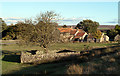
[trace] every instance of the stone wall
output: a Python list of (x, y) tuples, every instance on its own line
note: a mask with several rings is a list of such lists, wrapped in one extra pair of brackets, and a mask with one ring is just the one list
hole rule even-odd
[(85, 50), (78, 52), (69, 50), (57, 51), (58, 50), (54, 51), (49, 51), (48, 53), (44, 53), (44, 51), (37, 51), (37, 50), (22, 52), (21, 55), (21, 63), (37, 63), (35, 62), (40, 63), (55, 61), (60, 59), (61, 61), (61, 59), (64, 60), (71, 59), (75, 57), (73, 56), (78, 57), (76, 56), (82, 57), (87, 56), (88, 58), (91, 57), (95, 57), (96, 55), (96, 57), (104, 55), (111, 54), (119, 52), (119, 56), (120, 54), (120, 47), (118, 46), (114, 46), (110, 47), (106, 47), (100, 48), (102, 47), (97, 48), (99, 47), (93, 49), (93, 48), (89, 50)]
[(48, 53), (44, 53), (41, 51), (36, 51), (36, 54), (33, 54), (29, 51), (25, 52), (21, 52), (21, 63), (29, 63), (40, 62), (53, 60), (57, 60), (64, 57), (71, 56), (72, 55), (73, 56), (80, 55), (80, 52), (70, 52), (60, 53), (52, 52)]

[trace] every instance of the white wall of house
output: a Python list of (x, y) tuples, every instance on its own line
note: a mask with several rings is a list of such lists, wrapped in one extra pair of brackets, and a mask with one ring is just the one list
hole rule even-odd
[(103, 42), (104, 40), (104, 36), (103, 38), (104, 34), (103, 32), (100, 39), (100, 42)]
[(114, 37), (114, 41), (116, 41), (120, 40), (120, 35), (119, 34)]
[(109, 40), (109, 38), (106, 34), (104, 37), (104, 40), (108, 42)]
[(86, 32), (85, 33), (82, 37), (83, 40), (87, 34), (88, 35)]
[(79, 30), (77, 30), (77, 31), (74, 35), (76, 36), (79, 32)]
[(102, 35), (100, 39), (100, 42), (108, 42), (109, 40), (109, 38), (106, 34), (105, 36), (103, 32)]

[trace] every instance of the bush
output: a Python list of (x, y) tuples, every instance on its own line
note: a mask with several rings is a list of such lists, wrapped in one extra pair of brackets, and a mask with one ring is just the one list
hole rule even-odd
[(79, 66), (77, 63), (77, 65), (73, 64), (72, 65), (71, 64), (67, 70), (67, 74), (88, 74), (90, 70), (89, 68), (85, 69), (83, 66)]
[(4, 40), (17, 39), (18, 31), (17, 30), (17, 26), (13, 25), (14, 26), (8, 26), (8, 28), (6, 30), (2, 31), (2, 39)]

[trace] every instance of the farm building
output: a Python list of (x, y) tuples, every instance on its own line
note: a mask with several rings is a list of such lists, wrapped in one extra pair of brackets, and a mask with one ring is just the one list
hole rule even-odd
[(68, 28), (69, 27), (64, 28), (61, 27), (57, 29), (60, 31), (60, 40), (63, 42), (72, 42), (70, 41), (77, 42), (108, 42), (109, 41), (109, 37), (106, 35), (105, 36), (103, 32), (100, 39), (98, 39), (94, 38), (91, 34), (87, 34), (83, 29), (75, 29), (70, 27)]
[(109, 37), (103, 33), (102, 34), (102, 35), (100, 39), (100, 42), (108, 42), (109, 41)]
[(61, 41), (67, 42), (68, 41), (83, 41), (85, 37), (87, 34), (84, 30), (80, 29), (76, 29), (68, 28), (58, 28), (58, 29), (60, 32), (60, 37)]
[(88, 34), (86, 41), (87, 39), (87, 42), (108, 42), (109, 40), (109, 38), (106, 34), (105, 36), (103, 32), (100, 39), (98, 39), (94, 38), (91, 34)]
[(119, 41), (120, 39), (120, 35), (118, 34), (114, 37), (114, 41)]

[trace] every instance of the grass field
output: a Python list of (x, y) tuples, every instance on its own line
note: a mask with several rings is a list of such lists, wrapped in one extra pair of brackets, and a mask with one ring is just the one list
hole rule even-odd
[[(84, 68), (89, 67), (92, 69), (90, 73), (93, 74), (98, 74), (111, 73), (115, 73), (119, 74), (120, 72), (120, 59), (119, 61), (120, 55), (120, 48), (118, 44), (116, 43), (58, 43), (60, 44), (56, 43), (58, 44), (53, 44), (47, 48), (51, 49), (49, 51), (57, 50), (61, 51), (60, 50), (68, 49), (70, 50), (79, 51), (86, 50), (86, 48), (90, 50), (93, 48), (107, 47), (108, 46), (110, 47), (113, 46), (113, 45), (117, 47), (112, 47), (112, 49), (113, 53), (111, 55), (111, 51), (107, 50), (105, 52), (105, 56), (104, 54), (99, 56), (91, 57), (85, 56), (87, 55), (80, 57), (76, 57), (70, 60), (64, 61), (57, 61), (51, 62), (40, 64), (23, 64), (19, 63), (20, 61), (19, 56), (20, 58), (20, 51), (31, 50), (41, 50), (43, 49), (38, 46), (19, 46), (15, 44), (3, 45), (2, 48), (2, 55), (1, 59), (2, 63), (2, 74), (51, 74), (49, 75), (56, 74), (66, 74), (69, 67), (70, 66), (74, 64), (76, 65), (77, 63), (79, 66), (83, 66)], [(113, 52), (117, 50), (119, 51), (115, 52)], [(5, 41), (4, 43), (6, 43)]]
[[(99, 47), (97, 48), (102, 47), (108, 46), (115, 45), (117, 44), (115, 43), (58, 43), (54, 44), (51, 44), (51, 46), (48, 46), (48, 49), (51, 50), (61, 50), (66, 49), (78, 51), (85, 50), (86, 48), (87, 47), (92, 48)], [(42, 50), (42, 48), (41, 47), (32, 45), (33, 46), (24, 46), (26, 45), (20, 46), (16, 44), (9, 44), (7, 45), (2, 45), (2, 50), (15, 51), (13, 52), (18, 51), (31, 50)], [(11, 43), (9, 41), (5, 42), (4, 40), (3, 43)], [(16, 42), (11, 42), (14, 43)]]

